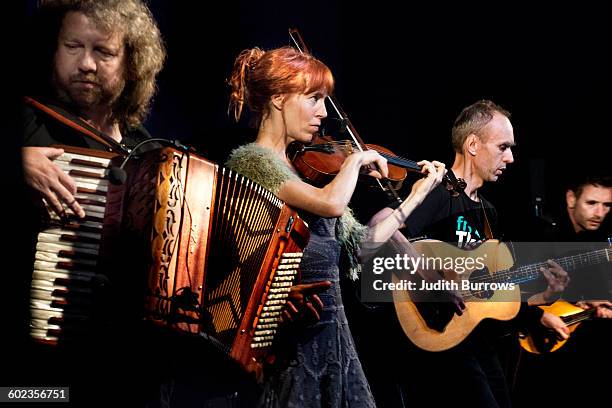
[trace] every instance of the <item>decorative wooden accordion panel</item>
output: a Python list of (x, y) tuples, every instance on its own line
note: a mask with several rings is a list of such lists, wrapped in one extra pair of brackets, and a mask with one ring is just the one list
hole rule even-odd
[[(294, 211), (268, 191), (246, 178), (195, 155), (166, 148), (144, 155), (129, 172), (125, 214), (123, 224), (127, 236), (146, 237), (147, 246), (141, 255), (149, 260), (146, 275), (145, 318), (165, 326), (207, 338), (226, 352), (248, 371), (259, 377), (275, 336), (281, 313), (290, 288), (296, 280), (303, 249), (309, 236), (306, 225)], [(143, 199), (151, 194), (152, 187), (154, 200)]]
[(77, 185), (77, 192), (75, 196), (87, 214), (85, 219), (81, 220), (69, 215), (62, 218), (47, 208), (45, 224), (37, 237), (34, 265), (30, 293), (30, 336), (40, 342), (51, 344), (72, 340), (90, 330), (93, 323), (93, 316), (96, 312), (95, 297), (108, 278), (99, 272), (98, 266), (101, 243), (105, 232), (103, 227), (106, 213), (109, 184), (107, 179), (108, 169), (111, 165), (113, 154), (87, 149), (61, 146), (66, 152), (54, 161), (60, 168), (74, 179)]

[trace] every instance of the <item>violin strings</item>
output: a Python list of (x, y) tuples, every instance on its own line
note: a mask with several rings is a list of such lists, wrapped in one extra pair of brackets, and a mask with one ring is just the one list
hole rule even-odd
[[(384, 157), (386, 158), (388, 157), (397, 160), (403, 161), (409, 164), (418, 166), (418, 164), (414, 161), (401, 156), (385, 152), (375, 148), (370, 148), (370, 150), (376, 151)], [(354, 148), (356, 146), (355, 142), (351, 141), (331, 141), (326, 143), (328, 145), (350, 145)]]

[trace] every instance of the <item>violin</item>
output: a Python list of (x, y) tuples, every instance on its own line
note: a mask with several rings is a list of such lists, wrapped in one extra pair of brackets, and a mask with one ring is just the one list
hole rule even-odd
[[(338, 173), (346, 158), (358, 149), (351, 140), (341, 140), (335, 141), (329, 136), (315, 135), (311, 144), (306, 145), (302, 143), (294, 141), (287, 148), (287, 156), (297, 171), (314, 185), (321, 187), (331, 182)], [(388, 160), (388, 180), (395, 191), (401, 188), (403, 182), (407, 175), (406, 167), (418, 172), (422, 168), (415, 162), (399, 157), (384, 147), (372, 144), (366, 144), (365, 148), (377, 151)], [(360, 177), (360, 181), (373, 181), (373, 177), (364, 176), (368, 170), (364, 168)]]
[[(389, 173), (388, 178), (382, 181), (376, 178), (370, 177), (390, 198), (402, 203), (396, 191), (400, 188), (408, 170), (421, 173), (423, 168), (415, 162), (396, 155), (384, 147), (372, 144), (365, 144), (349, 119), (334, 96), (330, 95), (325, 98), (340, 120), (344, 132), (348, 133), (350, 140), (334, 141), (327, 137), (317, 136), (310, 145), (305, 145), (298, 142), (291, 143), (287, 149), (287, 156), (298, 172), (315, 185), (321, 186), (329, 183), (338, 172), (347, 156), (355, 151), (374, 149), (387, 159)], [(289, 28), (289, 35), (293, 46), (301, 53), (310, 54), (298, 30), (294, 28)], [(454, 197), (467, 186), (462, 179), (451, 180), (447, 173), (443, 180), (447, 189)], [(375, 169), (373, 165), (369, 165), (364, 169), (366, 174)]]
[[(347, 157), (354, 152), (361, 150), (374, 150), (387, 160), (388, 168), (388, 176), (385, 180), (393, 191), (399, 190), (409, 171), (421, 173), (423, 167), (416, 162), (397, 155), (390, 150), (382, 146), (373, 144), (366, 144), (360, 149), (351, 140), (333, 140), (328, 136), (321, 136), (317, 134), (309, 145), (294, 141), (287, 148), (287, 156), (296, 170), (313, 185), (321, 187), (331, 182), (338, 173)], [(442, 180), (447, 189), (454, 195), (458, 195), (458, 191), (466, 188), (463, 180), (453, 182), (446, 174)], [(371, 169), (364, 168), (360, 177), (360, 181), (370, 182), (379, 180), (367, 175)]]

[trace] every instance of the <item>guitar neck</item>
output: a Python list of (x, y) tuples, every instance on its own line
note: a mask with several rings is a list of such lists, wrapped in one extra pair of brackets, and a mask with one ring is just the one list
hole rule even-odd
[(570, 315), (561, 317), (561, 318), (566, 325), (572, 325), (592, 318), (595, 313), (597, 309), (596, 308), (592, 308), (587, 310)]
[[(612, 249), (606, 248), (598, 250), (560, 258), (554, 259), (564, 270), (569, 271), (583, 267), (610, 262), (612, 253)], [(522, 266), (498, 273), (500, 281), (511, 282), (519, 284), (537, 279), (541, 275), (540, 268), (548, 266), (546, 262), (541, 262)]]

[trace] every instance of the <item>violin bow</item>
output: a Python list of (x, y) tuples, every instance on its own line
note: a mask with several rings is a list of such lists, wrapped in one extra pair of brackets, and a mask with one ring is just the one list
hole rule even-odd
[[(359, 135), (357, 131), (337, 100), (334, 95), (328, 95), (326, 98), (335, 113), (339, 118), (345, 131), (349, 134), (354, 143), (360, 151), (364, 151), (363, 147), (365, 144)], [(300, 53), (305, 54), (312, 55), (299, 32), (296, 28), (289, 28), (289, 34), (292, 46), (297, 49)], [(380, 179), (376, 179), (377, 183), (383, 192), (385, 192), (389, 197), (391, 199), (397, 200), (398, 203), (403, 202), (396, 191), (392, 188), (389, 180), (381, 181)]]

